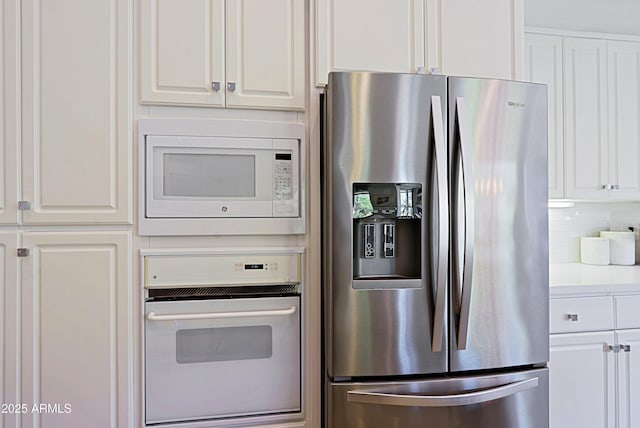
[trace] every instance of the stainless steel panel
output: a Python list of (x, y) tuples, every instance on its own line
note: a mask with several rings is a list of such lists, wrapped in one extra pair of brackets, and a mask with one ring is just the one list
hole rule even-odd
[[(440, 238), (437, 231), (437, 198), (432, 201), (432, 194), (436, 196), (434, 132), (431, 105), (432, 95), (444, 112), (446, 108), (446, 78), (442, 76), (374, 73), (331, 73), (326, 87), (323, 181), (323, 284), (325, 295), (325, 343), (327, 372), (332, 377), (375, 376), (442, 372), (446, 370), (446, 347), (439, 352), (432, 352), (432, 341), (436, 286), (437, 243)], [(413, 239), (420, 240), (416, 249), (405, 250), (402, 219), (395, 222), (394, 258), (384, 258), (383, 251), (376, 251), (381, 263), (397, 267), (403, 258), (412, 254), (419, 257), (416, 261), (417, 278), (354, 278), (354, 267), (365, 266), (366, 259), (360, 259), (361, 264), (351, 262), (363, 249), (354, 248), (353, 192), (355, 183), (413, 183), (421, 186), (423, 211), (417, 222), (419, 235), (407, 233)], [(375, 239), (382, 243), (384, 232), (381, 226)]]
[[(460, 130), (459, 109), (453, 108), (449, 111), (449, 135), (452, 206), (452, 258), (463, 260), (452, 274), (451, 325), (457, 330), (450, 335), (450, 371), (487, 369), (541, 363), (548, 360), (548, 267), (546, 86), (508, 81), (448, 78), (449, 105), (464, 105), (463, 126)], [(472, 174), (466, 172), (467, 186), (465, 191), (459, 150), (461, 139), (470, 159)], [(473, 214), (472, 223), (465, 226), (463, 193), (466, 198), (472, 198)], [(468, 274), (472, 268), (471, 283), (462, 288), (459, 278)], [(470, 243), (473, 249), (472, 262), (462, 254)], [(461, 329), (468, 328), (464, 335), (466, 344), (457, 339)]]
[(333, 428), (381, 428), (396, 427), (409, 428), (440, 427), (473, 428), (481, 427), (504, 428), (545, 428), (549, 427), (548, 392), (548, 368), (504, 374), (435, 379), (408, 382), (328, 383), (328, 401), (327, 426)]

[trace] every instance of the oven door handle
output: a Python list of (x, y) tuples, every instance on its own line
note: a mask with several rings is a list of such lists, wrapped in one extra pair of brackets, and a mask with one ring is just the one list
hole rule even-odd
[(292, 306), (287, 309), (256, 311), (226, 312), (210, 313), (175, 314), (169, 314), (159, 315), (154, 312), (148, 312), (147, 319), (151, 321), (163, 321), (186, 320), (215, 319), (240, 318), (253, 317), (276, 316), (283, 316), (290, 315), (296, 312), (296, 306)]

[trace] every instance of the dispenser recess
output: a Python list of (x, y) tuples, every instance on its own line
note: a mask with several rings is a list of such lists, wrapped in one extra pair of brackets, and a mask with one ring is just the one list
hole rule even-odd
[(422, 185), (417, 183), (353, 183), (353, 288), (412, 288), (420, 286), (421, 270), (421, 253)]

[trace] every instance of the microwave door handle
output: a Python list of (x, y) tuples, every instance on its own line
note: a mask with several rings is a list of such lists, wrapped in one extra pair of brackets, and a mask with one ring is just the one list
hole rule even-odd
[(446, 147), (443, 125), (443, 117), (440, 96), (431, 96), (431, 116), (433, 129), (435, 152), (435, 162), (438, 197), (437, 218), (438, 227), (436, 281), (434, 318), (432, 338), (432, 352), (441, 352), (442, 347), (444, 327), (447, 279), (448, 254), (448, 231), (449, 227), (448, 218), (447, 168)]
[(532, 378), (478, 391), (468, 393), (449, 395), (409, 395), (369, 391), (348, 391), (347, 396), (347, 401), (365, 404), (420, 407), (443, 407), (464, 406), (484, 403), (516, 394), (523, 391), (537, 387), (539, 383), (538, 377)]
[(164, 321), (187, 320), (216, 319), (241, 318), (254, 317), (277, 316), (283, 316), (290, 315), (296, 312), (296, 306), (291, 306), (290, 308), (286, 309), (259, 311), (222, 312), (214, 313), (203, 313), (181, 314), (173, 314), (159, 315), (154, 312), (148, 312), (147, 319), (151, 321)]
[[(456, 303), (458, 307), (458, 316), (457, 349), (462, 350), (466, 349), (469, 323), (473, 265), (474, 231), (474, 202), (472, 157), (470, 152), (472, 148), (467, 140), (468, 135), (466, 106), (464, 97), (456, 97), (455, 124), (457, 128), (458, 140), (458, 150), (461, 166), (463, 187), (464, 221), (464, 241), (463, 248), (464, 252), (462, 266), (462, 279), (459, 278), (460, 270), (458, 257), (459, 233), (457, 229), (457, 222), (454, 222), (454, 229), (453, 240), (456, 246), (453, 259), (455, 260), (453, 264), (454, 269), (455, 287), (461, 285)], [(458, 180), (453, 180), (454, 192), (453, 203), (457, 204), (457, 196)], [(453, 212), (459, 212), (456, 208)]]

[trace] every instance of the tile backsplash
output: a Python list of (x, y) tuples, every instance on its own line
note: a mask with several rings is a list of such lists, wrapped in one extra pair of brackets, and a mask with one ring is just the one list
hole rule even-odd
[[(640, 202), (628, 203), (598, 203), (576, 202), (572, 207), (562, 208), (549, 208), (549, 263), (565, 263), (580, 262), (580, 237), (589, 236), (598, 236), (601, 230), (628, 230), (629, 225), (640, 230)], [(639, 258), (638, 245), (640, 237), (640, 231), (636, 231), (636, 262)]]

